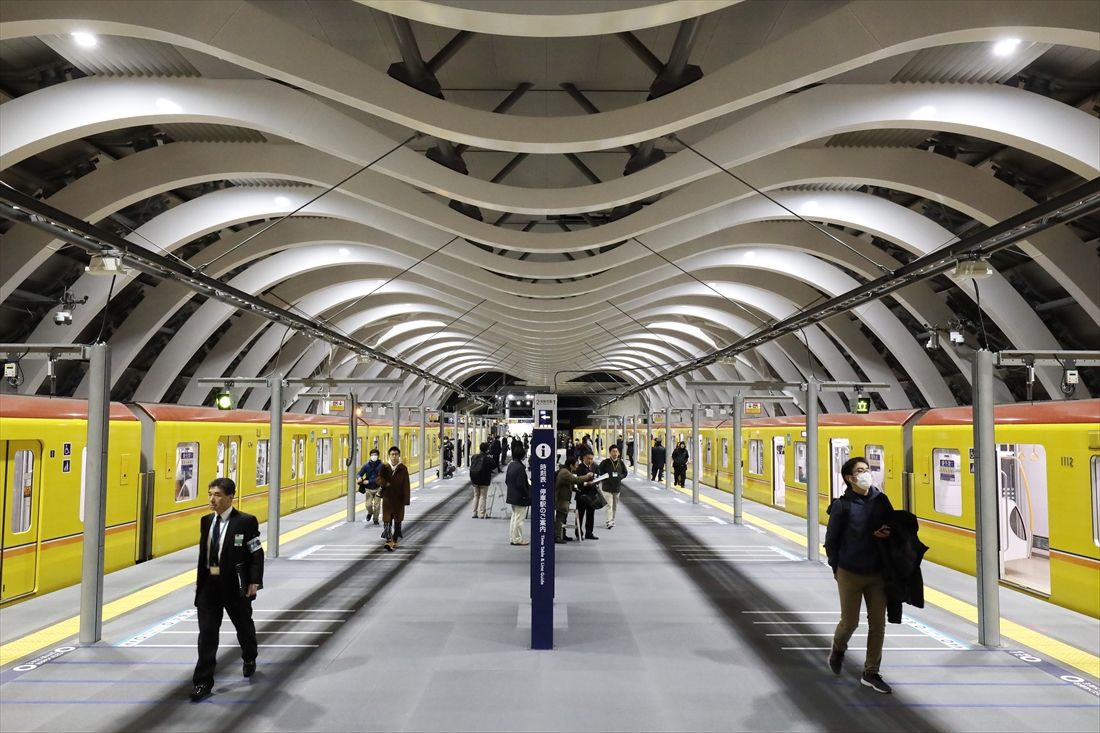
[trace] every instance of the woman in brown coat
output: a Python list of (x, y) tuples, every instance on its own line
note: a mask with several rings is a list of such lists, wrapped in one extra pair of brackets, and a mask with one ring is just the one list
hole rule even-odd
[(401, 453), (399, 448), (395, 446), (389, 450), (388, 456), (389, 460), (382, 468), (379, 474), (379, 483), (382, 487), (384, 530), (381, 537), (386, 540), (386, 549), (391, 551), (397, 547), (402, 534), (402, 522), (404, 518), (405, 507), (411, 503), (411, 489), (408, 469), (401, 461)]

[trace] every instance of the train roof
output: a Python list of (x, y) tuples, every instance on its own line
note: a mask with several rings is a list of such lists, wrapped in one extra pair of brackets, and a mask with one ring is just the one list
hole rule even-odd
[[(156, 421), (230, 423), (270, 423), (270, 412), (250, 410), (220, 410), (216, 408), (171, 404), (135, 403), (135, 407), (141, 409)], [(284, 413), (283, 423), (301, 424), (347, 425), (347, 418), (324, 415), (297, 413)]]
[[(996, 424), (1066, 424), (1091, 423), (1100, 427), (1100, 399), (1089, 399), (1031, 403), (1019, 403), (996, 406), (994, 412)], [(933, 409), (926, 412), (919, 421), (919, 425), (968, 425), (972, 423), (972, 407), (955, 407)]]
[[(57, 397), (4, 394), (0, 396), (0, 417), (6, 418), (43, 419), (75, 419), (86, 420), (88, 412), (88, 400)], [(110, 421), (136, 421), (137, 419), (123, 403), (111, 402), (110, 407)]]

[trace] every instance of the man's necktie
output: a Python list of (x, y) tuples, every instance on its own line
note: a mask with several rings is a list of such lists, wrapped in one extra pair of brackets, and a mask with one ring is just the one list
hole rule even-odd
[(216, 515), (213, 529), (211, 535), (211, 545), (210, 561), (209, 565), (213, 567), (219, 565), (219, 559), (221, 539), (221, 519), (220, 515)]

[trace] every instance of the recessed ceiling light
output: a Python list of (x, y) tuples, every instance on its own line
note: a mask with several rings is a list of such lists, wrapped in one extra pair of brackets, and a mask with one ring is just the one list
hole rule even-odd
[(995, 43), (992, 50), (994, 55), (1004, 57), (1012, 55), (1017, 49), (1021, 42), (1019, 38), (1003, 39)]
[(337, 249), (340, 256), (346, 257), (350, 255), (350, 250), (345, 247), (341, 247)]
[(275, 203), (280, 206), (288, 206), (292, 203), (289, 198), (285, 196), (277, 196), (273, 199)]
[(98, 41), (95, 35), (87, 32), (74, 32), (71, 35), (75, 43), (80, 46), (86, 48), (93, 48), (98, 45)]

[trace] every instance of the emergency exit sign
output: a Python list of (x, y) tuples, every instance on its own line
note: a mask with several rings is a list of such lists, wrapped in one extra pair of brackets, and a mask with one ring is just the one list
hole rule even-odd
[(760, 415), (763, 411), (763, 403), (758, 401), (745, 401), (744, 406), (744, 414), (749, 415)]

